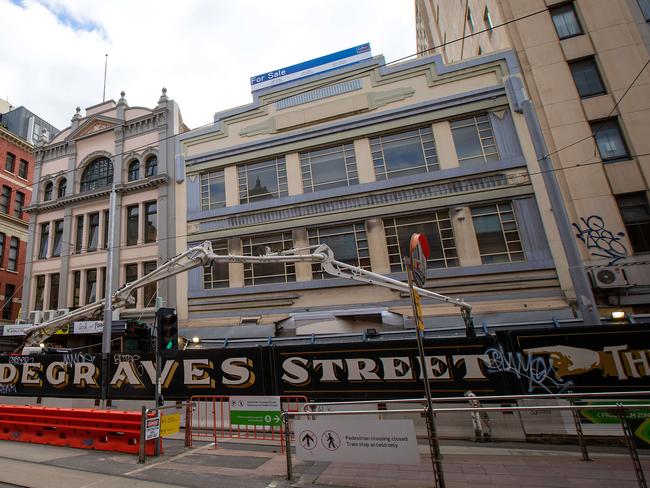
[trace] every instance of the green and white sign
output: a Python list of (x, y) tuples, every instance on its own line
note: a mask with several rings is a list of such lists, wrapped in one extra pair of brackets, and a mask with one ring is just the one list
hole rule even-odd
[(260, 426), (281, 426), (281, 404), (279, 396), (238, 396), (236, 397), (230, 397), (230, 423), (237, 425)]
[[(650, 402), (642, 400), (622, 400), (620, 401), (591, 401), (584, 403), (587, 405), (612, 406), (612, 410), (616, 410), (616, 406), (620, 404), (624, 406), (627, 404), (648, 404), (648, 409), (632, 409), (627, 411), (627, 418), (631, 420), (642, 420), (650, 418)], [(620, 424), (620, 417), (615, 413), (610, 411), (599, 409), (583, 409), (580, 412), (583, 417), (595, 424)]]

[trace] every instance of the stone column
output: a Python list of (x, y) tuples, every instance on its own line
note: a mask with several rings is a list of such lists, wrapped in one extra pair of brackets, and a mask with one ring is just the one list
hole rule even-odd
[(367, 235), (370, 258), (372, 271), (381, 274), (386, 274), (390, 273), (390, 265), (383, 222), (382, 218), (373, 218), (366, 220), (365, 225)]
[(354, 146), (357, 168), (360, 183), (374, 182), (376, 179), (370, 146), (370, 143), (368, 138), (354, 140)]
[(299, 157), (299, 153), (290, 153), (285, 156), (288, 186), (288, 195), (298, 195), (304, 193), (300, 163)]
[[(229, 280), (231, 288), (240, 288), (244, 286), (244, 265), (241, 263), (229, 263)], [(230, 238), (228, 241), (228, 250), (229, 254), (234, 254), (241, 255), (243, 247), (242, 244), (241, 239), (237, 238)]]
[(469, 207), (464, 206), (462, 207), (456, 207), (451, 209), (451, 221), (459, 259), (460, 266), (466, 267), (469, 266), (478, 266), (482, 264), (477, 240), (471, 216), (471, 211)]
[[(311, 263), (295, 263), (296, 279), (297, 282), (306, 281), (312, 281), (312, 267)], [(306, 228), (292, 229), (292, 238), (295, 248), (308, 247), (309, 243), (308, 233)], [(303, 254), (307, 254), (306, 250)]]
[(432, 129), (434, 136), (435, 144), (438, 156), (439, 165), (441, 170), (455, 167), (459, 167), (459, 163), (449, 121), (443, 121), (432, 124)]

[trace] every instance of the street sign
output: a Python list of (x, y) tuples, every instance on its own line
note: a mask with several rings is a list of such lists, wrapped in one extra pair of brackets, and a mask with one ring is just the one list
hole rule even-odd
[[(627, 418), (632, 420), (645, 419), (650, 418), (650, 402), (640, 400), (624, 401), (594, 401), (586, 402), (586, 405), (611, 405), (614, 410), (617, 405), (633, 404), (648, 403), (648, 409), (635, 409), (627, 410)], [(607, 410), (597, 409), (592, 410), (586, 409), (582, 409), (580, 412), (582, 416), (589, 420), (591, 423), (598, 424), (620, 424), (620, 417), (614, 413)]]
[(160, 437), (160, 416), (155, 417), (147, 418), (146, 423), (145, 436), (145, 440), (151, 440)]
[(181, 417), (180, 413), (165, 415), (161, 418), (160, 427), (160, 436), (164, 437), (180, 431), (180, 427)]
[(281, 404), (279, 396), (239, 396), (235, 397), (230, 397), (230, 423), (238, 425), (259, 426), (280, 426), (282, 418), (281, 415)]
[(296, 453), (299, 459), (307, 461), (332, 461), (379, 464), (393, 464), (416, 465), (421, 464), (414, 427), (413, 420), (403, 420), (337, 419), (333, 417), (323, 417), (316, 420), (294, 420), (294, 429), (296, 440)]
[(424, 287), (426, 280), (427, 259), (429, 256), (430, 251), (428, 242), (424, 234), (413, 233), (411, 237), (409, 249), (410, 253), (410, 264), (412, 271), (413, 282), (419, 287)]

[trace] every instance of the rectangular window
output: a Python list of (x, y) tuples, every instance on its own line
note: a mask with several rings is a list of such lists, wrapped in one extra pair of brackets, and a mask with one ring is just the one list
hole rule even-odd
[(9, 252), (7, 265), (7, 269), (11, 271), (17, 271), (17, 267), (19, 254), (19, 239), (13, 236), (10, 240)]
[[(328, 227), (308, 229), (309, 241), (310, 246), (316, 246), (322, 244), (328, 245), (332, 250), (336, 260), (350, 265), (360, 267), (364, 269), (370, 270), (370, 261), (368, 245), (364, 223), (354, 223), (350, 224)], [(320, 264), (312, 264), (312, 274), (314, 279), (330, 278), (331, 276), (323, 271)]]
[(503, 263), (524, 260), (524, 255), (517, 227), (514, 211), (510, 202), (471, 208), (471, 213), (480, 253), (483, 264)]
[(596, 141), (602, 161), (613, 161), (629, 159), (629, 155), (627, 147), (617, 119), (616, 118), (590, 123), (594, 138)]
[(144, 220), (144, 243), (152, 243), (156, 242), (157, 236), (157, 202), (153, 201), (144, 204), (145, 219)]
[(470, 33), (474, 33), (475, 31), (475, 27), (473, 19), (471, 12), (471, 11), (468, 7), (467, 12), (467, 22), (469, 26), (470, 32)]
[[(203, 285), (204, 289), (208, 289), (225, 288), (229, 287), (229, 267), (228, 263), (219, 263), (213, 262), (205, 265), (203, 269)], [(228, 255), (228, 240), (222, 240), (220, 241), (212, 241), (212, 248), (214, 253), (220, 255)]]
[(226, 206), (225, 191), (225, 187), (224, 170), (200, 174), (201, 196), (201, 209), (205, 211), (217, 208), (222, 208)]
[[(128, 283), (132, 282), (138, 279), (138, 264), (127, 264), (125, 267), (125, 282)], [(134, 295), (132, 297), (136, 299), (133, 304), (127, 303), (126, 308), (136, 308), (137, 304), (137, 291), (133, 291)]]
[(106, 267), (101, 267), (100, 270), (99, 278), (99, 282), (101, 285), (100, 295), (99, 298), (100, 300), (105, 298), (106, 296), (107, 284), (107, 280)]
[(15, 285), (11, 284), (5, 284), (5, 303), (2, 309), (2, 318), (6, 320), (11, 320), (12, 316), (12, 309), (14, 300), (15, 290), (16, 292)]
[(630, 242), (635, 253), (643, 253), (650, 252), (650, 207), (645, 192), (641, 192), (615, 196)]
[(1, 269), (4, 265), (4, 252), (6, 236), (4, 233), (0, 233), (0, 267)]
[(54, 274), (50, 275), (50, 290), (49, 303), (48, 310), (54, 310), (58, 309), (58, 299), (60, 279), (60, 275), (59, 272)]
[(76, 221), (76, 227), (75, 248), (75, 252), (78, 253), (82, 252), (83, 240), (84, 216), (77, 216)]
[(644, 17), (647, 22), (650, 22), (650, 0), (637, 0), (638, 3)]
[[(148, 284), (144, 286), (144, 307), (146, 308), (155, 306), (155, 304), (157, 293), (157, 286), (156, 282)], [(143, 262), (143, 270), (144, 276), (153, 271), (157, 268), (157, 262), (155, 261)]]
[(23, 209), (25, 201), (25, 194), (21, 192), (17, 191), (16, 190), (15, 203), (13, 213), (16, 218), (22, 219), (23, 215)]
[(6, 171), (13, 173), (15, 170), (15, 165), (16, 157), (14, 154), (7, 152), (6, 155), (6, 160), (5, 167)]
[(592, 57), (576, 61), (569, 62), (569, 66), (578, 92), (581, 98), (584, 98), (599, 95), (606, 93), (595, 59)]
[(484, 12), (484, 16), (483, 17), (486, 28), (489, 29), (489, 34), (491, 34), (494, 26), (491, 17), (491, 15), (486, 5)]
[(58, 220), (54, 222), (54, 238), (53, 245), (52, 256), (56, 257), (61, 256), (63, 236), (63, 226), (64, 220)]
[(103, 249), (108, 249), (109, 245), (108, 246), (109, 240), (109, 229), (110, 217), (110, 213), (108, 210), (104, 211), (104, 228), (103, 245)]
[(127, 240), (126, 245), (128, 246), (137, 245), (138, 238), (139, 216), (139, 206), (137, 205), (127, 207)]
[(95, 302), (97, 299), (97, 273), (96, 269), (86, 269), (86, 288), (85, 292), (86, 294), (85, 299), (85, 303), (88, 304)]
[(80, 307), (80, 297), (81, 275), (81, 271), (74, 271), (73, 276), (73, 288), (72, 307)]
[(240, 203), (243, 204), (266, 199), (282, 197), (288, 195), (287, 177), (285, 159), (283, 156), (272, 160), (240, 166), (238, 168)]
[(99, 220), (99, 213), (93, 213), (88, 215), (89, 226), (87, 240), (87, 251), (96, 251), (98, 246)]
[[(295, 281), (295, 267), (293, 263), (260, 263), (256, 264), (244, 263), (244, 272), (245, 286), (250, 286), (274, 283), (285, 283)], [(265, 255), (267, 250), (274, 251), (279, 251), (289, 249), (293, 246), (291, 231), (282, 233), (264, 236), (243, 238), (243, 254), (247, 256), (256, 256)]]
[(499, 160), (499, 155), (488, 113), (458, 120), (452, 121), (450, 125), (459, 163), (461, 167), (471, 167), (480, 166), (489, 162)]
[(353, 185), (358, 183), (358, 177), (354, 147), (352, 143), (300, 153), (299, 157), (300, 159), (304, 192), (306, 193), (333, 188)]
[(11, 188), (7, 186), (3, 186), (2, 190), (2, 194), (0, 196), (0, 212), (7, 214), (8, 212), (10, 202), (11, 194)]
[(572, 37), (583, 34), (582, 29), (577, 16), (573, 2), (572, 2), (548, 9), (550, 13), (558, 35), (559, 39), (563, 39)]
[(445, 268), (459, 265), (455, 240), (448, 209), (432, 213), (414, 216), (390, 218), (384, 219), (384, 225), (391, 268), (391, 272), (401, 272), (406, 271), (403, 256), (409, 256), (409, 251), (410, 240), (413, 233), (419, 233), (426, 236), (430, 249), (430, 253), (427, 263), (427, 268)]
[(47, 255), (49, 243), (49, 223), (41, 223), (41, 236), (39, 250), (39, 256), (38, 254), (39, 259), (46, 259)]
[(44, 302), (45, 277), (45, 275), (37, 275), (36, 278), (35, 302), (34, 310), (43, 310)]
[(427, 126), (403, 132), (370, 138), (370, 146), (377, 180), (382, 180), (425, 172), (431, 172), (439, 170), (439, 165), (435, 143), (431, 127)]
[(27, 179), (28, 173), (28, 163), (26, 160), (20, 159), (19, 164), (18, 176), (24, 179)]

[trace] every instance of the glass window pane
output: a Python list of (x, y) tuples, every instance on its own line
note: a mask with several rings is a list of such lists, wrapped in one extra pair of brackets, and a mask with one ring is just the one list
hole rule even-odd
[[(155, 302), (157, 294), (157, 286), (156, 282), (148, 284), (144, 286), (144, 307), (146, 308), (155, 306)], [(143, 268), (144, 276), (154, 271), (157, 267), (157, 262), (155, 261), (144, 262)]]
[(157, 238), (157, 202), (150, 202), (145, 204), (145, 243), (151, 243), (156, 242)]
[(374, 138), (370, 140), (373, 159), (376, 175), (379, 180), (424, 172), (437, 171), (439, 166), (436, 148), (432, 130), (429, 126), (421, 128)]
[[(127, 264), (125, 267), (125, 282), (130, 283), (138, 279), (138, 268), (137, 264)], [(135, 300), (133, 304), (127, 303), (126, 308), (136, 308), (137, 304), (136, 305)], [(132, 294), (133, 298), (137, 297), (137, 291), (134, 291)]]
[(49, 304), (48, 309), (53, 310), (58, 309), (58, 297), (59, 291), (60, 275), (57, 273), (50, 276), (50, 291)]
[(650, 252), (650, 205), (644, 192), (630, 194), (620, 195), (616, 197), (619, 208), (630, 242), (635, 253), (639, 253)]
[(44, 300), (45, 279), (45, 275), (38, 275), (36, 278), (35, 301), (34, 310), (43, 310)]
[(54, 238), (52, 255), (56, 257), (61, 255), (63, 235), (63, 220), (59, 220), (54, 222)]
[(86, 272), (86, 290), (85, 303), (88, 304), (95, 302), (97, 298), (97, 271), (94, 269), (87, 269)]
[(49, 242), (49, 223), (44, 223), (40, 225), (41, 231), (41, 237), (38, 258), (43, 259), (47, 257), (48, 246)]
[[(295, 267), (293, 263), (257, 263), (253, 264), (245, 263), (244, 268), (245, 286), (273, 283), (283, 283), (295, 281)], [(247, 238), (242, 239), (244, 255), (251, 256), (258, 256), (267, 254), (267, 251), (274, 252), (290, 249), (293, 245), (290, 231), (285, 233), (266, 236)]]
[(586, 97), (606, 93), (594, 58), (590, 58), (570, 63), (570, 67), (578, 92), (581, 97)]
[(136, 245), (138, 240), (139, 214), (139, 208), (137, 204), (133, 206), (127, 207), (127, 246)]
[(87, 244), (87, 251), (96, 251), (98, 244), (99, 222), (99, 213), (91, 213), (88, 217), (89, 226)]
[(628, 158), (628, 151), (619, 126), (616, 119), (611, 119), (605, 121), (592, 123), (591, 126), (598, 148), (602, 161), (623, 159)]
[(559, 38), (562, 39), (582, 34), (582, 31), (574, 9), (573, 3), (570, 3), (553, 8), (549, 10)]
[(19, 252), (19, 241), (17, 237), (12, 237), (10, 241), (7, 269), (13, 271), (17, 271), (18, 258)]
[[(229, 286), (229, 267), (228, 263), (220, 263), (214, 262), (205, 266), (204, 267), (204, 289), (224, 288)], [(212, 248), (214, 253), (220, 255), (228, 255), (228, 245), (226, 240), (222, 241), (212, 241)]]
[(637, 0), (638, 3), (644, 17), (646, 21), (650, 21), (650, 0)]

